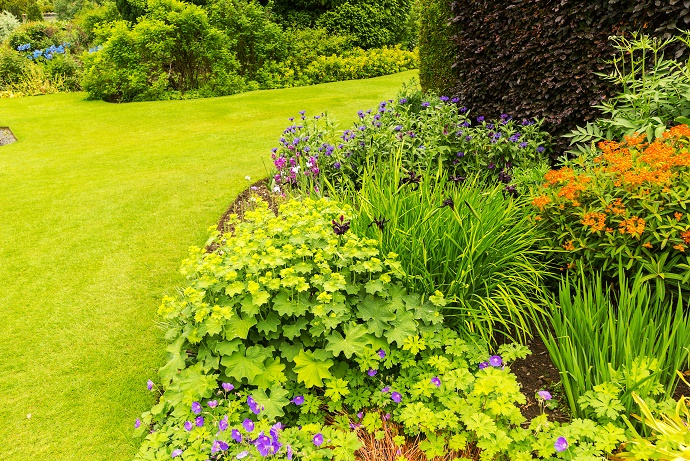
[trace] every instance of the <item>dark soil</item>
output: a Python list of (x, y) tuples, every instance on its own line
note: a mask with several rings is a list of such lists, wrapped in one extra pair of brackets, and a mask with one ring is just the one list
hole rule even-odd
[(241, 221), (246, 210), (250, 208), (251, 204), (250, 200), (252, 197), (261, 199), (268, 204), (269, 208), (277, 215), (278, 211), (279, 201), (282, 197), (273, 193), (269, 188), (269, 179), (263, 179), (253, 184), (238, 195), (238, 196), (222, 216), (217, 226), (218, 230), (224, 233), (232, 232), (233, 228), (229, 221), (230, 215), (236, 214)]
[(17, 141), (17, 139), (9, 127), (0, 127), (0, 146), (12, 143)]

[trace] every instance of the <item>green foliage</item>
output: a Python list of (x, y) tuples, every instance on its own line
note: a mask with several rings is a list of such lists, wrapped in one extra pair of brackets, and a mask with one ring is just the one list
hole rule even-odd
[[(686, 63), (665, 58), (664, 50), (673, 44), (680, 43), (690, 46), (690, 31), (684, 31), (681, 36), (673, 36), (664, 40), (646, 35), (633, 33), (631, 40), (621, 36), (610, 37), (618, 54), (609, 64), (612, 70), (609, 74), (599, 74), (605, 80), (621, 88), (620, 93), (597, 106), (603, 116), (583, 127), (579, 127), (563, 137), (571, 138), (571, 144), (596, 142), (606, 139), (618, 139), (638, 133), (645, 133), (648, 141), (659, 138), (678, 117), (686, 117), (690, 115), (690, 72)], [(576, 146), (569, 152), (578, 153), (584, 150), (587, 146)]]
[(23, 56), (5, 46), (0, 46), (0, 90), (6, 90), (13, 84), (19, 81), (22, 77), (26, 68), (32, 64)]
[(432, 91), (448, 95), (454, 83), (452, 66), (456, 53), (454, 45), (448, 38), (452, 33), (452, 27), (448, 24), (452, 16), (449, 2), (445, 0), (419, 0), (421, 17), (419, 21), (420, 25), (419, 38), (420, 73), (419, 77), (421, 86), (424, 91)]
[(315, 116), (315, 120), (308, 120), (303, 114), (302, 121), (287, 128), (273, 157), (277, 172), (275, 179), (280, 187), (298, 187), (304, 194), (315, 187), (320, 191), (327, 191), (327, 187), (340, 191), (351, 186), (359, 188), (365, 169), (399, 155), (406, 170), (415, 173), (442, 165), (452, 179), (460, 183), (470, 176), (478, 175), (484, 184), (505, 184), (506, 193), (514, 193), (520, 184), (513, 182), (513, 170), (528, 170), (544, 162), (550, 136), (541, 130), (541, 122), (512, 120), (508, 115), (491, 122), (480, 117), (470, 120), (467, 108), (458, 108), (449, 98), (423, 94), (413, 87), (408, 87), (394, 100), (380, 102), (378, 110), (358, 111), (359, 120), (338, 136), (327, 117)]
[[(393, 256), (381, 258), (374, 241), (360, 238), (349, 232), (337, 237), (330, 222), (346, 212), (324, 199), (307, 201), (291, 201), (282, 206), (280, 217), (275, 217), (261, 201), (255, 211), (247, 212), (243, 222), (233, 222), (234, 233), (214, 236), (209, 242), (217, 247), (212, 254), (195, 248), (182, 268), (190, 282), (179, 297), (166, 297), (159, 311), (169, 323), (170, 361), (160, 372), (167, 389), (163, 398), (170, 402), (185, 402), (206, 397), (204, 389), (183, 387), (178, 384), (188, 370), (201, 364), (204, 375), (252, 388), (265, 389), (284, 386), (292, 392), (300, 388), (326, 388), (334, 401), (348, 393), (334, 381), (347, 368), (353, 357), (372, 347), (378, 349), (394, 343), (401, 347), (406, 336), (432, 328), (443, 319), (432, 304), (406, 292), (399, 281), (401, 274)], [(282, 412), (282, 406), (273, 411)]]
[(31, 22), (34, 21), (43, 21), (43, 18), (41, 10), (36, 0), (29, 0), (27, 6), (26, 13), (27, 17), (27, 21)]
[(548, 251), (561, 262), (569, 267), (579, 261), (592, 270), (601, 270), (611, 278), (616, 278), (620, 264), (630, 275), (642, 271), (647, 279), (654, 280), (660, 289), (667, 287), (674, 291), (680, 285), (686, 292), (690, 287), (690, 270), (687, 249), (690, 243), (690, 216), (687, 212), (690, 201), (690, 158), (687, 153), (690, 142), (690, 129), (685, 125), (678, 125), (669, 130), (651, 144), (644, 143), (644, 135), (628, 138), (623, 142), (606, 141), (598, 145), (604, 153), (598, 155), (582, 154), (562, 168), (548, 172), (543, 186), (534, 191), (532, 203), (538, 213), (535, 217), (548, 240)]
[(333, 33), (353, 36), (357, 45), (365, 49), (394, 45), (402, 42), (406, 31), (405, 27), (411, 10), (410, 0), (380, 0), (376, 2), (352, 0), (341, 3), (320, 16), (317, 22), (317, 27), (322, 27)]
[(577, 282), (566, 278), (562, 281), (557, 302), (552, 300), (550, 312), (539, 331), (561, 376), (564, 392), (573, 415), (579, 417), (592, 416), (602, 420), (617, 420), (618, 413), (632, 414), (635, 407), (631, 393), (635, 391), (644, 398), (670, 398), (677, 382), (675, 371), (686, 365), (688, 359), (687, 340), (690, 330), (688, 314), (684, 312), (681, 298), (675, 303), (667, 301), (662, 291), (651, 292), (649, 284), (640, 274), (628, 282), (622, 269), (619, 273), (618, 292), (612, 294), (600, 275), (581, 271)]
[(407, 283), (410, 290), (423, 293), (442, 293), (447, 299), (445, 310), (447, 321), (459, 328), (475, 332), (489, 339), (497, 330), (523, 339), (529, 333), (531, 320), (538, 309), (535, 303), (546, 273), (539, 261), (540, 252), (534, 249), (538, 237), (528, 217), (523, 211), (522, 200), (506, 197), (501, 186), (485, 189), (475, 178), (460, 185), (450, 180), (439, 170), (421, 171), (419, 184), (405, 184), (407, 176), (399, 158), (381, 162), (368, 168), (363, 175), (361, 189), (349, 196), (358, 212), (352, 223), (352, 229), (359, 234), (378, 240), (381, 252), (398, 254), (401, 267), (408, 275)]
[(149, 100), (183, 96), (232, 94), (243, 89), (243, 81), (236, 73), (238, 63), (228, 48), (228, 39), (224, 34), (211, 26), (205, 12), (199, 7), (174, 0), (154, 0), (149, 3), (147, 16), (130, 29), (122, 22), (113, 24), (109, 32), (110, 37), (100, 51), (84, 55), (84, 89), (89, 92), (89, 98), (117, 101)]
[(267, 62), (279, 62), (286, 58), (288, 51), (289, 39), (278, 24), (273, 19), (270, 9), (264, 8), (257, 1), (235, 0), (216, 0), (209, 4), (207, 8), (211, 24), (225, 32), (227, 36), (232, 38), (234, 42), (233, 50), (236, 54), (240, 64), (240, 74), (249, 80), (257, 80), (257, 73)]
[(145, 14), (147, 5), (145, 0), (114, 0), (120, 17), (131, 24), (136, 23), (139, 18)]
[(94, 0), (54, 0), (54, 11), (57, 15), (57, 20), (70, 20), (82, 12), (82, 11), (86, 12), (96, 8), (107, 7), (107, 5), (112, 5), (113, 9), (117, 9), (114, 1), (106, 1), (102, 5), (100, 1)]
[(97, 7), (81, 10), (72, 21), (84, 35), (84, 41), (89, 44), (98, 43), (97, 38), (97, 29), (102, 28), (107, 23), (116, 21), (121, 18), (114, 1), (108, 1)]

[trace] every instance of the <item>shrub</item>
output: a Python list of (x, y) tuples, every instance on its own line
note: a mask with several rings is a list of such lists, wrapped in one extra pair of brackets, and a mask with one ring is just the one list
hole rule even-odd
[(20, 26), (20, 21), (11, 13), (7, 11), (2, 11), (0, 14), (0, 43), (4, 42), (4, 41), (14, 30)]
[(84, 56), (85, 71), (83, 85), (90, 98), (103, 99), (111, 102), (160, 99), (177, 91), (183, 95), (188, 92), (199, 92), (205, 96), (230, 94), (240, 91), (244, 84), (241, 78), (236, 74), (238, 63), (227, 47), (228, 39), (224, 34), (211, 26), (204, 11), (199, 7), (172, 0), (163, 0), (149, 2), (149, 13), (130, 30), (125, 23), (115, 23), (110, 32), (110, 37), (101, 50)]
[(690, 334), (689, 316), (683, 310), (683, 302), (680, 298), (675, 304), (667, 301), (662, 292), (653, 292), (640, 273), (629, 281), (624, 271), (620, 269), (617, 290), (612, 294), (600, 273), (579, 272), (575, 281), (565, 278), (561, 284), (557, 301), (552, 301), (546, 323), (540, 333), (554, 363), (559, 369), (565, 396), (574, 417), (590, 417), (601, 420), (619, 420), (617, 413), (631, 415), (636, 405), (632, 396), (632, 391), (646, 399), (662, 400), (672, 397), (677, 381), (676, 371), (688, 363), (687, 339)]
[(451, 66), (457, 53), (449, 37), (454, 29), (449, 23), (451, 17), (450, 2), (435, 0), (420, 0), (420, 8), (421, 16), (420, 20), (419, 41), (420, 70), (419, 79), (423, 91), (432, 91), (442, 94), (449, 94), (455, 82)]
[(208, 6), (210, 21), (215, 27), (225, 32), (227, 36), (232, 38), (234, 42), (233, 49), (240, 63), (240, 74), (250, 80), (256, 80), (258, 71), (269, 61), (282, 61), (287, 55), (288, 39), (280, 26), (272, 20), (272, 15), (270, 9), (264, 8), (257, 1), (235, 0), (216, 0)]
[(690, 202), (690, 156), (688, 152), (690, 129), (685, 125), (678, 125), (665, 132), (662, 137), (651, 143), (644, 142), (645, 135), (628, 137), (621, 143), (606, 141), (599, 144), (603, 153), (592, 159), (584, 155), (577, 158), (568, 166), (546, 173), (544, 185), (535, 192), (532, 201), (540, 227), (549, 240), (549, 252), (566, 266), (580, 260), (588, 268), (602, 271), (611, 278), (616, 278), (619, 264), (632, 274), (642, 271), (648, 279), (654, 279), (660, 287), (681, 285), (685, 291), (689, 289), (690, 269), (687, 252), (690, 241), (690, 215), (686, 212)]
[[(586, 2), (556, 2), (537, 0), (507, 7), (504, 3), (473, 0), (450, 1), (452, 12), (450, 19), (451, 30), (446, 36), (457, 50), (452, 66), (455, 78), (451, 96), (457, 96), (467, 105), (491, 117), (512, 109), (526, 117), (546, 118), (548, 130), (555, 135), (560, 135), (599, 116), (593, 106), (615, 95), (613, 87), (597, 77), (598, 72), (609, 73), (613, 68), (605, 63), (613, 53), (608, 37), (644, 29), (646, 33), (658, 37), (668, 37), (678, 28), (690, 24), (690, 7), (682, 2), (659, 3), (654, 0), (642, 0), (635, 2), (612, 2), (608, 0), (594, 0)], [(450, 2), (438, 0), (439, 9)], [(566, 148), (567, 142), (562, 141), (558, 148)], [(681, 48), (674, 48), (670, 53), (678, 52)], [(437, 92), (443, 88), (429, 87)]]
[(15, 51), (0, 45), (0, 89), (6, 90), (13, 83), (19, 81), (25, 69), (30, 63), (26, 58)]
[(333, 33), (353, 36), (357, 45), (365, 49), (376, 48), (398, 44), (405, 40), (405, 29), (411, 9), (411, 0), (380, 0), (376, 2), (360, 1), (347, 1), (339, 5), (320, 16), (316, 23), (318, 27), (322, 27)]
[(380, 103), (378, 110), (358, 111), (359, 119), (351, 129), (345, 130), (338, 138), (327, 117), (316, 116), (311, 121), (302, 113), (302, 121), (287, 128), (280, 139), (280, 147), (274, 149), (273, 160), (277, 169), (274, 178), (278, 186), (299, 187), (301, 191), (325, 190), (325, 181), (333, 188), (341, 190), (351, 184), (358, 188), (366, 167), (401, 152), (403, 165), (407, 170), (418, 171), (443, 164), (449, 176), (459, 181), (470, 175), (479, 175), (482, 182), (505, 184), (508, 193), (513, 193), (517, 185), (513, 183), (513, 169), (530, 169), (544, 160), (549, 143), (549, 135), (540, 129), (541, 123), (527, 120), (519, 122), (506, 115), (492, 122), (480, 117), (471, 119), (466, 108), (458, 108), (453, 101), (431, 95), (424, 95), (416, 89), (407, 89), (397, 99)]

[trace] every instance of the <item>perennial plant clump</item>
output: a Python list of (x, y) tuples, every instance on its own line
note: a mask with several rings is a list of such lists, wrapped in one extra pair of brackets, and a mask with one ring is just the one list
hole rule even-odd
[(687, 290), (690, 277), (688, 254), (690, 247), (690, 216), (687, 209), (690, 204), (690, 128), (686, 125), (678, 125), (668, 130), (651, 143), (645, 142), (645, 135), (626, 137), (622, 142), (604, 141), (599, 144), (602, 153), (590, 161), (572, 161), (570, 166), (548, 172), (544, 177), (545, 183), (533, 195), (534, 218), (550, 241), (550, 251), (567, 267), (581, 260), (589, 268), (602, 270), (611, 277), (615, 277), (619, 263), (632, 273), (642, 271), (661, 285), (678, 284)]

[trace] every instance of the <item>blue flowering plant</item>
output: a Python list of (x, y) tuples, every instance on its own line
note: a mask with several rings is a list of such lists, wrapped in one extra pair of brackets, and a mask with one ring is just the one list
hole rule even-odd
[(31, 44), (27, 43), (20, 45), (16, 48), (18, 52), (27, 52), (26, 55), (27, 58), (36, 62), (49, 61), (58, 56), (67, 53), (70, 47), (70, 43), (64, 42), (58, 45), (51, 45), (43, 49), (33, 49)]

